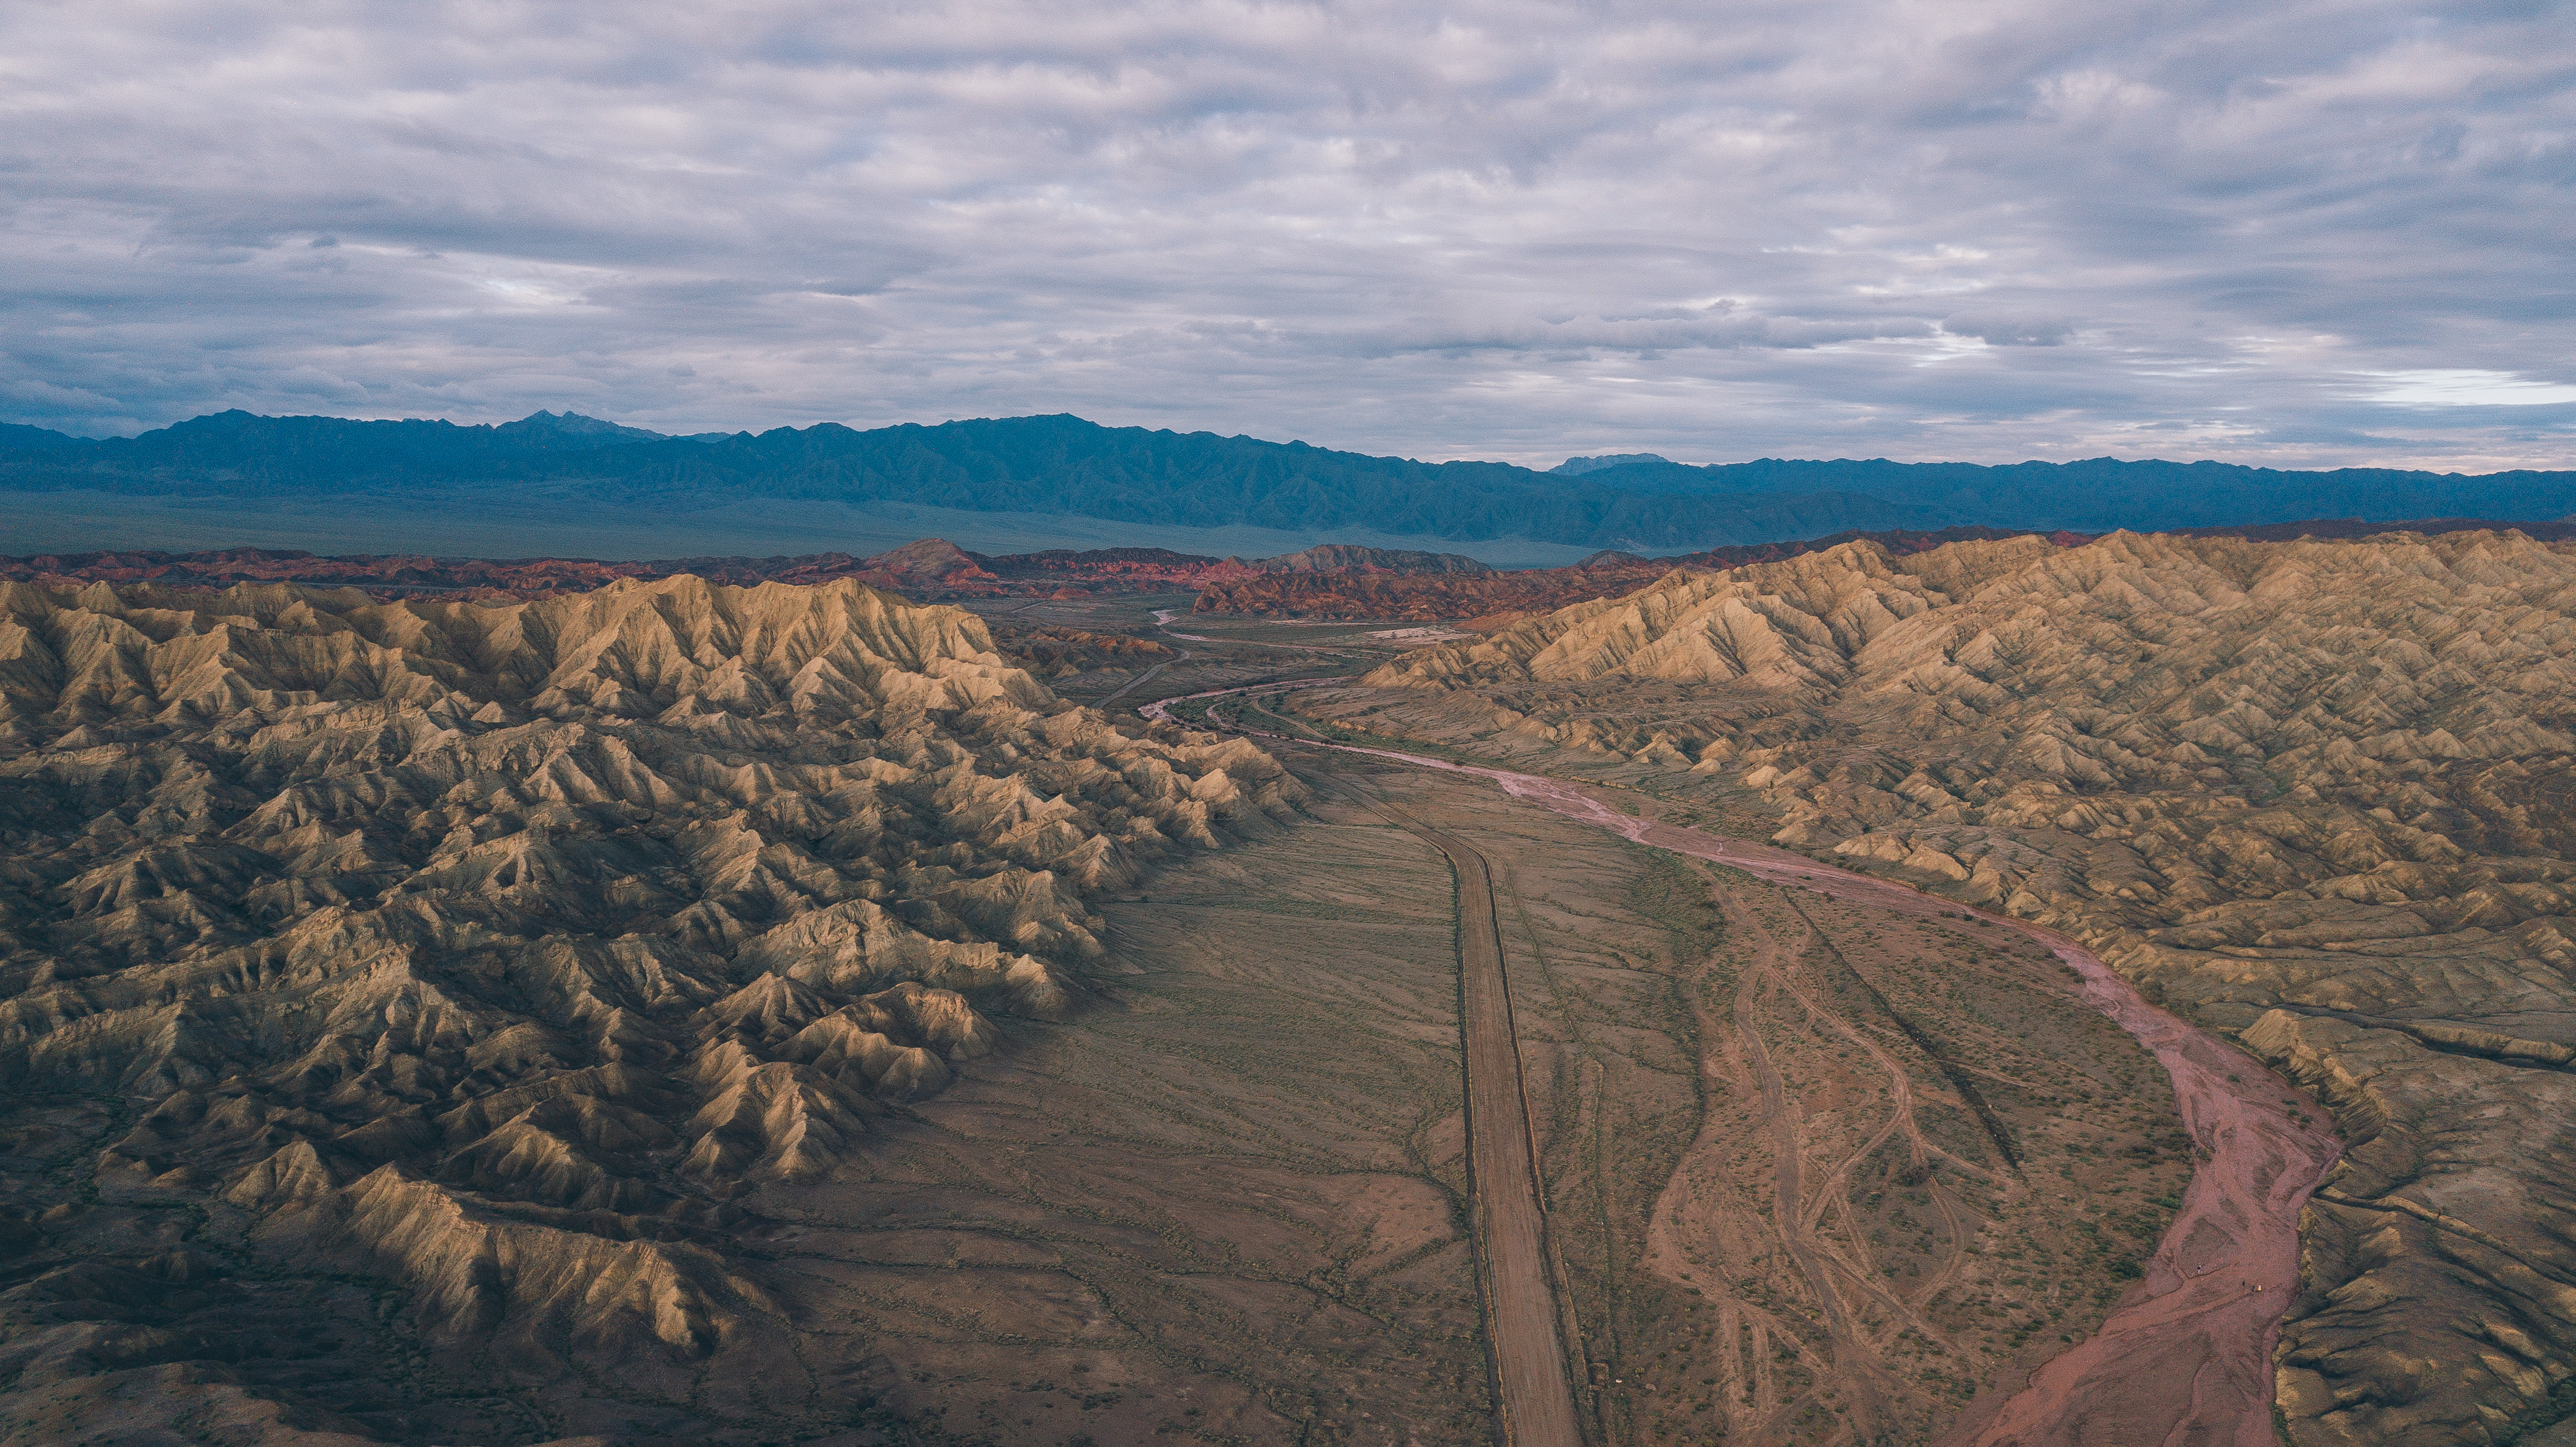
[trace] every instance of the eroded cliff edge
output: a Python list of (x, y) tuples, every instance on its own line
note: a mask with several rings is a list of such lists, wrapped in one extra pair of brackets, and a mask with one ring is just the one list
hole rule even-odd
[[(10, 1102), (0, 1374), (88, 1424), (219, 1431), (261, 1441), (532, 1440), (549, 1435), (546, 1383), (663, 1430), (750, 1412), (779, 1389), (790, 1333), (736, 1233), (744, 1191), (817, 1176), (863, 1146), (876, 1119), (1002, 1043), (1008, 1020), (1066, 1011), (1099, 928), (1083, 896), (1294, 802), (1299, 786), (1254, 746), (1168, 730), (1142, 736), (1052, 697), (961, 610), (911, 606), (853, 583), (732, 588), (685, 576), (528, 603), (373, 602), (353, 590), (0, 587), (0, 1082)], [(481, 1395), (401, 1393), (395, 1380), (443, 1363), (489, 1384)], [(799, 1411), (861, 1414), (861, 1393)]]
[(2568, 1123), (2576, 1106), (2576, 864), (2576, 551), (2508, 532), (2276, 543), (2118, 534), (2069, 550), (2035, 539), (1962, 543), (1903, 558), (1866, 543), (1722, 573), (1681, 572), (1633, 596), (1576, 605), (1479, 641), (1423, 650), (1369, 676), (1372, 689), (1313, 699), (1318, 715), (1530, 763), (1538, 751), (1756, 821), (1782, 842), (2070, 931), (2167, 1004), (2238, 1038), (2336, 1109), (2351, 1153), (2304, 1220), (2306, 1291), (2289, 1309), (2278, 1364), (2279, 1401), (2295, 1443), (2503, 1443), (2576, 1407), (2576, 1144)]

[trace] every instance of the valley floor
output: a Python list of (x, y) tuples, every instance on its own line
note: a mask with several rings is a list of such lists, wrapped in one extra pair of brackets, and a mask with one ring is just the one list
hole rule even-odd
[[(1299, 818), (1163, 870), (1099, 907), (1109, 924), (1086, 998), (1059, 1024), (1014, 1018), (1000, 1053), (963, 1064), (945, 1095), (886, 1111), (834, 1174), (741, 1196), (735, 1260), (772, 1308), (783, 1351), (674, 1401), (581, 1375), (496, 1394), (405, 1343), (401, 1300), (372, 1285), (243, 1251), (215, 1217), (121, 1205), (82, 1172), (119, 1124), (106, 1105), (19, 1106), (14, 1202), (40, 1220), (38, 1253), (121, 1252), (134, 1231), (157, 1231), (172, 1261), (213, 1263), (261, 1315), (191, 1319), (215, 1368), (93, 1364), (0, 1399), (0, 1442), (32, 1446), (114, 1428), (127, 1443), (179, 1443), (210, 1423), (244, 1440), (332, 1447), (353, 1441), (273, 1404), (303, 1399), (364, 1413), (374, 1440), (530, 1443), (596, 1434), (617, 1442), (1470, 1444), (1493, 1441), (1495, 1397), (1468, 1233), (1454, 875), (1436, 850), (1349, 792), (1317, 787)], [(1598, 1443), (1930, 1441), (2098, 1324), (2164, 1230), (2192, 1164), (2163, 1075), (2130, 1039), (2076, 999), (2052, 957), (2003, 932), (1822, 899), (1654, 852), (1476, 782), (1341, 757), (1331, 772), (1490, 860), (1575, 1404), (1585, 1437)], [(306, 1349), (277, 1324), (329, 1318), (337, 1350)]]
[[(1490, 859), (1585, 1433), (1601, 1443), (1927, 1441), (1994, 1407), (2102, 1320), (2155, 1249), (2193, 1171), (2165, 1073), (2076, 991), (2053, 955), (2009, 932), (1827, 899), (1647, 850), (1474, 783), (1361, 763), (1356, 784)], [(958, 1442), (1194, 1441), (1489, 1441), (1493, 1403), (1468, 1251), (1449, 869), (1417, 839), (1322, 788), (1309, 823), (1162, 874), (1109, 908), (1111, 964), (1101, 999), (1065, 1025), (1038, 1027), (881, 1146), (864, 1171), (769, 1205), (800, 1220), (778, 1263), (818, 1327), (811, 1354), (845, 1354), (885, 1411)]]

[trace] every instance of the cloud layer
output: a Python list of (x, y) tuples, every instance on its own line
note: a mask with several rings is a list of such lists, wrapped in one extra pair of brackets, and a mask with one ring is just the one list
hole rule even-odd
[(1431, 458), (1653, 450), (1682, 459), (2200, 457), (2289, 465), (2576, 466), (2576, 52), (2555, 4), (2218, 3), (2214, 0), (1817, 0), (1721, 4), (1257, 4), (1228, 0), (1003, 4), (109, 3), (0, 9), (0, 418), (103, 434), (221, 409), (494, 420), (559, 406), (668, 431), (1071, 411), (1106, 422), (1220, 430)]

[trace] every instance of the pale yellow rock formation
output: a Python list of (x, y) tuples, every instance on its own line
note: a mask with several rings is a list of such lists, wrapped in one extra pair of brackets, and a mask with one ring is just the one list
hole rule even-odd
[(1661, 787), (1723, 803), (1754, 790), (1783, 842), (2079, 933), (2142, 986), (2307, 1083), (2340, 1113), (2354, 1154), (2308, 1217), (2308, 1291), (2291, 1307), (2280, 1358), (2284, 1411), (2299, 1447), (2502, 1442), (2576, 1408), (2576, 924), (2576, 550), (2506, 532), (2290, 544), (2118, 534), (2066, 551), (2034, 539), (1956, 545), (1897, 560), (1868, 543), (1717, 574), (1679, 573), (1632, 597), (1579, 605), (1481, 640), (1410, 653), (1367, 678), (1382, 691), (1320, 706), (1381, 728), (1511, 748), (1550, 744), (1590, 761), (1665, 775)]
[[(813, 1180), (862, 1150), (885, 1102), (936, 1093), (959, 1067), (1006, 1047), (1008, 1017), (1057, 1018), (1079, 1001), (1079, 964), (1101, 950), (1084, 895), (1292, 802), (1298, 785), (1245, 741), (1119, 728), (1053, 697), (962, 610), (912, 606), (852, 583), (736, 589), (683, 577), (522, 604), (373, 603), (353, 591), (0, 588), (0, 1083), (22, 1101), (114, 1101), (134, 1119), (93, 1167), (110, 1195), (205, 1206), (243, 1252), (391, 1282), (431, 1345), (495, 1353), (497, 1383), (607, 1367), (647, 1399), (750, 1389), (746, 1365), (783, 1348), (771, 1306), (729, 1253), (735, 1198), (769, 1180)], [(54, 1220), (8, 1201), (21, 1247), (43, 1252)], [(33, 1317), (20, 1355), (70, 1330)]]

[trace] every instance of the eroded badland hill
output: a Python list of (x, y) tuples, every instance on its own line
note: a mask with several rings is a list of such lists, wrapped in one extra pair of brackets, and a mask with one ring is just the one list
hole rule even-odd
[[(681, 576), (528, 603), (373, 602), (354, 590), (0, 587), (0, 1085), (5, 1085), (0, 1431), (8, 1441), (529, 1442), (582, 1433), (689, 1441), (872, 1432), (901, 1393), (881, 1343), (815, 1318), (780, 1282), (782, 1216), (762, 1204), (907, 1131), (960, 1067), (1065, 1014), (1103, 925), (1089, 900), (1152, 865), (1287, 811), (1301, 787), (1250, 743), (1110, 723), (1053, 697), (963, 611), (908, 605), (853, 583), (732, 588)], [(1135, 1382), (1091, 1378), (1083, 1410), (1140, 1412)]]
[[(1939, 1440), (1987, 1421), (2029, 1372), (2216, 1249), (2185, 1237), (2194, 1149), (2154, 1059), (2077, 994), (2049, 948), (1939, 901), (1829, 898), (1661, 854), (1458, 775), (1079, 709), (1041, 682), (1284, 736), (1334, 724), (1648, 792), (1667, 823), (1710, 822), (2076, 934), (2165, 1004), (2295, 1078), (2333, 1108), (2351, 1152), (2302, 1221), (2303, 1277), (2277, 1357), (2278, 1404), (2297, 1446), (2533, 1441), (2576, 1397), (2576, 1224), (2569, 1216), (2576, 906), (2576, 545), (2490, 531), (2341, 540), (1987, 538), (1902, 554), (1869, 540), (1658, 580), (1317, 686), (1349, 640), (1318, 631), (1146, 628), (1154, 598), (984, 620), (837, 579), (741, 586), (676, 575), (545, 597), (373, 598), (354, 588), (57, 580), (0, 586), (0, 1444), (743, 1443), (1490, 1442), (1500, 1408), (1468, 1142), (1507, 1125), (1466, 1111), (1462, 922), (1491, 909), (1577, 1417), (1603, 1442)], [(1475, 889), (1435, 838), (1490, 867)]]
[(1900, 558), (1869, 542), (1721, 573), (1678, 573), (1632, 596), (1579, 604), (1492, 636), (1411, 653), (1351, 689), (1299, 695), (1310, 717), (1629, 783), (1787, 844), (2076, 934), (2171, 1009), (2238, 1040), (2331, 1105), (2350, 1149), (2303, 1219), (2303, 1290), (2287, 1311), (2277, 1362), (2278, 1407), (2299, 1445), (2503, 1443), (2566, 1416), (2576, 1394), (2576, 1079), (2576, 863), (2576, 548), (2505, 532), (2288, 542), (2115, 534), (2073, 549), (2035, 538), (1962, 543)]

